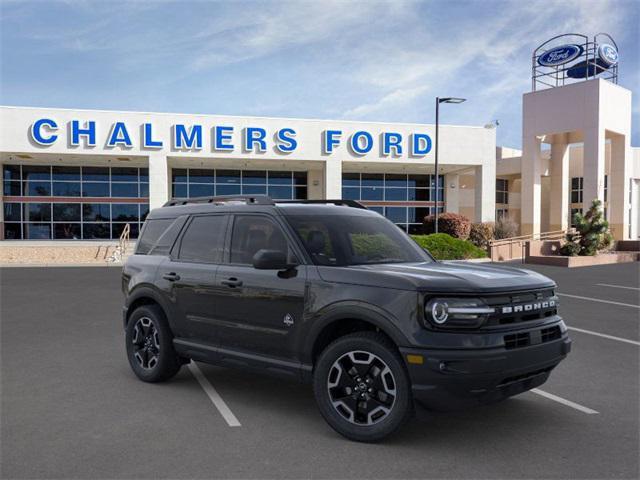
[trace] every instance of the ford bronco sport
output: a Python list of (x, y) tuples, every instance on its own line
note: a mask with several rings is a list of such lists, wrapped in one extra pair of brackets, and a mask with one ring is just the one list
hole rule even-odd
[(554, 282), (542, 275), (522, 269), (436, 261), (391, 221), (353, 201), (273, 201), (268, 197), (215, 197), (173, 200), (149, 213), (134, 252), (123, 268), (122, 287), (126, 297), (123, 314), (128, 360), (135, 374), (145, 382), (159, 382), (171, 378), (190, 360), (277, 374), (312, 383), (319, 411), (332, 428), (344, 436), (357, 441), (378, 441), (398, 429), (412, 415), (414, 400), (432, 409), (449, 409), (497, 401), (541, 385), (571, 348), (566, 328), (559, 314)]

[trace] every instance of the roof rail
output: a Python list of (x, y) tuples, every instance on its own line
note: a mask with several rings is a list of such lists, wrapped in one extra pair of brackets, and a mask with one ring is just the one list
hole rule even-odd
[(169, 201), (164, 204), (163, 207), (174, 206), (178, 206), (190, 204), (200, 204), (204, 203), (223, 204), (229, 202), (245, 202), (246, 204), (269, 205), (274, 205), (274, 201), (269, 196), (263, 195), (248, 196), (240, 195), (236, 196), (230, 195), (232, 196), (215, 196), (184, 198), (176, 198)]
[(340, 206), (345, 206), (362, 209), (367, 209), (366, 206), (354, 200), (344, 199), (328, 199), (324, 200), (278, 200), (274, 202), (277, 204), (281, 203), (298, 204), (332, 204)]

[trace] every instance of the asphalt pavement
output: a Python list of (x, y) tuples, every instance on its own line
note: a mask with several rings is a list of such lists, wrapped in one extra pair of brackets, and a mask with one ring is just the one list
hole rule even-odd
[(526, 266), (553, 278), (559, 285), (561, 312), (571, 330), (573, 350), (538, 393), (528, 392), (498, 404), (445, 414), (424, 412), (388, 441), (374, 445), (354, 443), (339, 436), (320, 418), (309, 386), (245, 372), (198, 364), (203, 378), (233, 414), (240, 426), (230, 426), (190, 368), (184, 368), (171, 382), (148, 385), (135, 379), (125, 358), (121, 317), (120, 269), (113, 268), (0, 268), (1, 402), (1, 478), (461, 478), (639, 478), (640, 271), (637, 263), (573, 269), (538, 266)]

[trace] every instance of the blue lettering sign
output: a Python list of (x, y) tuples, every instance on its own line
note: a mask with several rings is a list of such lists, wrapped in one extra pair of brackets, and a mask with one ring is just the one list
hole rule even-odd
[(193, 125), (188, 132), (184, 124), (176, 124), (174, 127), (174, 149), (194, 149), (198, 150), (202, 149), (202, 125)]
[(37, 143), (44, 146), (51, 145), (57, 140), (58, 136), (54, 134), (51, 134), (48, 136), (43, 135), (42, 128), (46, 127), (47, 130), (51, 131), (55, 131), (59, 128), (57, 124), (53, 119), (42, 118), (33, 123), (30, 129), (31, 138)]
[(259, 152), (265, 152), (267, 148), (265, 139), (266, 135), (265, 129), (257, 127), (249, 127), (245, 129), (245, 151), (254, 151), (254, 146), (257, 145)]
[(432, 141), (429, 135), (417, 133), (412, 135), (412, 149), (411, 154), (414, 156), (419, 156), (428, 154), (431, 150), (432, 146)]
[(153, 126), (149, 123), (145, 123), (143, 127), (143, 148), (163, 148), (163, 141), (153, 141), (152, 130)]
[(326, 154), (330, 154), (334, 151), (334, 147), (339, 145), (342, 132), (341, 130), (325, 130), (323, 137), (323, 152)]
[(393, 155), (402, 155), (402, 151), (403, 152), (401, 143), (402, 141), (402, 135), (398, 133), (386, 132), (383, 135), (383, 155), (391, 155), (391, 149), (393, 148), (394, 152)]
[(538, 64), (542, 66), (552, 67), (564, 64), (570, 62), (575, 59), (583, 53), (584, 49), (581, 45), (568, 44), (556, 47), (546, 51), (538, 57)]
[(107, 147), (114, 147), (117, 145), (121, 145), (128, 148), (132, 147), (132, 143), (128, 132), (126, 126), (123, 122), (117, 122), (113, 125), (111, 133), (107, 142)]
[[(373, 144), (373, 139), (370, 133), (363, 131), (357, 131), (352, 135), (351, 140), (351, 148), (354, 153), (359, 155), (363, 155), (367, 153), (372, 150)], [(360, 142), (364, 139), (364, 143)]]
[(232, 133), (235, 128), (228, 126), (218, 126), (214, 128), (215, 132), (214, 143), (214, 149), (222, 151), (232, 151), (234, 148), (233, 144), (227, 143), (232, 140)]
[(294, 151), (297, 147), (297, 141), (294, 137), (296, 136), (296, 131), (291, 128), (284, 128), (279, 130), (278, 129), (276, 136), (278, 141), (276, 144), (276, 149), (283, 153), (288, 153)]
[(79, 146), (80, 142), (80, 137), (82, 136), (87, 138), (86, 146), (96, 146), (96, 134), (95, 121), (91, 121), (85, 122), (85, 127), (80, 129), (80, 122), (77, 120), (72, 120), (71, 125), (71, 140), (70, 144), (73, 146)]

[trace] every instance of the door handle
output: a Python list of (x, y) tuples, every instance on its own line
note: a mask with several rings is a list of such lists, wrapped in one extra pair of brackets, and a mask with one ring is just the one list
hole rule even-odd
[(174, 272), (169, 272), (171, 273), (167, 273), (163, 274), (162, 278), (167, 280), (170, 281), (175, 281), (180, 280), (180, 275), (179, 275)]
[(235, 277), (231, 277), (231, 278), (224, 280), (221, 281), (221, 284), (233, 288), (242, 286), (243, 282)]

